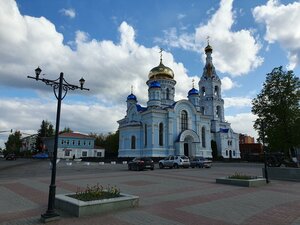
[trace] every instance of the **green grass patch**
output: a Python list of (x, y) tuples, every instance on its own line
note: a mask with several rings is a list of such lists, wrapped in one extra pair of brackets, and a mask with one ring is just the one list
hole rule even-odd
[(235, 173), (235, 174), (227, 177), (230, 179), (237, 179), (246, 180), (257, 179), (257, 178), (256, 176), (252, 176), (239, 173)]
[(88, 184), (87, 187), (84, 189), (80, 189), (79, 187), (74, 195), (70, 195), (68, 196), (82, 201), (87, 201), (100, 200), (112, 198), (120, 197), (120, 189), (119, 189), (115, 186), (109, 186), (104, 187), (101, 185), (98, 184), (90, 187)]

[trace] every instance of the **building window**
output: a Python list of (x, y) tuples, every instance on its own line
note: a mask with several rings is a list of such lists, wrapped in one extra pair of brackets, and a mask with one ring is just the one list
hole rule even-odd
[(233, 151), (233, 156), (235, 156), (235, 151)]
[(170, 98), (170, 92), (168, 88), (166, 90), (166, 99), (169, 100)]
[(67, 145), (69, 145), (69, 140), (67, 140)]
[(75, 145), (75, 141), (73, 139), (72, 144)]
[(164, 134), (163, 129), (163, 123), (160, 123), (159, 126), (159, 145), (162, 146), (163, 146), (163, 132)]
[(181, 131), (187, 130), (188, 128), (188, 115), (186, 111), (184, 109), (181, 113)]
[(218, 106), (216, 108), (216, 117), (221, 117), (221, 108), (222, 107)]
[(136, 138), (137, 137), (133, 136), (131, 138), (131, 149), (136, 149)]
[(91, 141), (90, 140), (88, 144), (91, 145)]
[(78, 146), (80, 146), (80, 140), (78, 140)]
[(205, 148), (206, 146), (206, 141), (205, 138), (206, 140), (205, 135), (206, 135), (205, 132), (205, 127), (202, 127), (201, 138), (202, 136), (202, 147)]
[(70, 156), (70, 152), (72, 151), (68, 150), (65, 150), (65, 156)]
[(87, 157), (87, 151), (82, 151), (82, 157)]
[(202, 96), (205, 96), (206, 95), (205, 91), (205, 87), (202, 87)]
[(214, 93), (215, 96), (219, 96), (219, 90), (218, 86), (215, 86)]
[(228, 156), (228, 150), (226, 150), (226, 156)]
[(61, 140), (61, 144), (63, 145), (64, 144), (64, 140)]
[(205, 114), (205, 107), (201, 107), (201, 112), (204, 116)]
[(102, 152), (97, 152), (97, 157), (102, 157)]
[(86, 141), (85, 142), (84, 140), (83, 145), (86, 145)]
[(144, 130), (145, 128), (144, 133), (145, 137), (144, 135), (144, 143), (146, 148), (147, 144), (147, 124), (145, 124), (145, 126)]

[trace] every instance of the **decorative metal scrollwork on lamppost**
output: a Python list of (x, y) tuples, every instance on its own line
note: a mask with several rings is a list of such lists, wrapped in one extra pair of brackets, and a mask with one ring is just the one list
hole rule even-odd
[(90, 91), (88, 89), (83, 87), (85, 81), (82, 77), (79, 81), (80, 86), (70, 84), (64, 79), (62, 71), (60, 74), (59, 78), (55, 80), (46, 79), (44, 78), (39, 78), (42, 70), (38, 67), (35, 71), (35, 77), (27, 76), (27, 78), (34, 79), (37, 81), (43, 81), (46, 85), (50, 85), (53, 89), (54, 94), (57, 100), (58, 100), (57, 105), (56, 123), (55, 136), (53, 154), (52, 161), (52, 165), (51, 182), (49, 188), (48, 207), (47, 211), (41, 215), (42, 222), (46, 222), (54, 220), (59, 219), (59, 215), (55, 211), (55, 198), (56, 186), (55, 182), (56, 178), (56, 170), (57, 154), (58, 142), (59, 128), (60, 120), (61, 106), (61, 102), (65, 97), (68, 91), (77, 89)]

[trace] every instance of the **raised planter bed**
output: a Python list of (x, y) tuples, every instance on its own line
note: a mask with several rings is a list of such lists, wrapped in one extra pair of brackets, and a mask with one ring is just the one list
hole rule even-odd
[(225, 177), (221, 177), (223, 178), (218, 178), (216, 179), (216, 183), (232, 185), (247, 187), (255, 187), (262, 186), (266, 184), (266, 179), (264, 178), (248, 179), (249, 180), (241, 179), (236, 179)]
[(66, 212), (77, 217), (88, 215), (103, 213), (111, 212), (115, 212), (121, 209), (135, 207), (139, 206), (139, 197), (122, 193), (120, 197), (113, 198), (101, 200), (89, 201), (85, 202), (68, 196), (76, 194), (74, 193), (69, 193), (67, 194), (61, 194), (55, 196), (55, 204), (56, 208)]

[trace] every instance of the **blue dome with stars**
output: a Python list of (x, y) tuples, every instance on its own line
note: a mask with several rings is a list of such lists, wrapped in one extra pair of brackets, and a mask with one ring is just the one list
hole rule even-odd
[(198, 95), (199, 93), (199, 91), (197, 89), (193, 88), (188, 92), (188, 96), (193, 95)]
[(149, 89), (150, 88), (161, 88), (161, 86), (159, 82), (157, 81), (153, 81), (150, 85)]
[(135, 95), (131, 93), (132, 94), (128, 95), (127, 100), (133, 100), (137, 101), (137, 99)]

